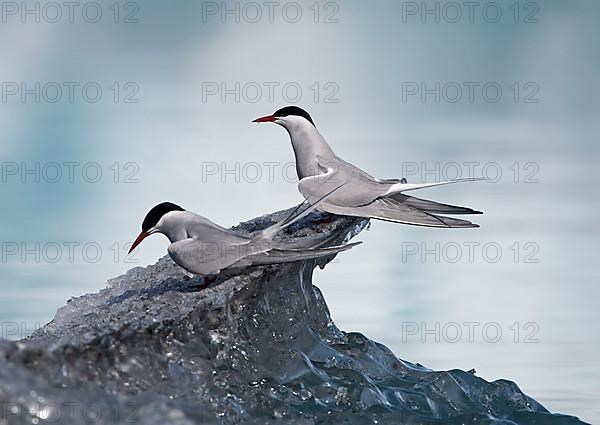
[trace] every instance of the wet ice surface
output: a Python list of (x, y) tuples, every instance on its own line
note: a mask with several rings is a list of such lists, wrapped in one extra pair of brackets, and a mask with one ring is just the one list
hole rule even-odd
[[(486, 382), (472, 373), (459, 370), (435, 371), (398, 359), (390, 350), (359, 333), (341, 331), (335, 326), (319, 289), (311, 283), (315, 261), (251, 269), (234, 275), (223, 275), (207, 289), (198, 291), (199, 280), (188, 280), (167, 256), (150, 267), (132, 269), (125, 275), (109, 281), (106, 289), (74, 299), (57, 311), (54, 320), (25, 341), (0, 343), (0, 424), (93, 423), (193, 424), (198, 423), (274, 423), (431, 424), (578, 424), (577, 418), (551, 414), (537, 402), (521, 392), (515, 383), (504, 380)], [(335, 235), (334, 243), (352, 237), (368, 224), (364, 221), (340, 217), (330, 221), (314, 214), (292, 227), (284, 237), (292, 239)], [(282, 212), (242, 224), (237, 230), (246, 234), (265, 227), (284, 216)], [(360, 279), (368, 280), (368, 269)], [(319, 260), (322, 267), (328, 260)]]

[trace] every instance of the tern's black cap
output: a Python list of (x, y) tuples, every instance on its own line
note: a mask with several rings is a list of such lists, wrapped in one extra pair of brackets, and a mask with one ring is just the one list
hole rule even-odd
[(153, 207), (148, 213), (144, 219), (142, 225), (142, 231), (146, 232), (157, 224), (160, 219), (167, 213), (173, 211), (185, 211), (185, 209), (173, 203), (167, 202), (163, 202)]
[(310, 115), (306, 111), (299, 107), (295, 106), (286, 106), (286, 107), (279, 109), (272, 115), (276, 117), (281, 117), (293, 115), (300, 116), (306, 119), (315, 127), (315, 124)]

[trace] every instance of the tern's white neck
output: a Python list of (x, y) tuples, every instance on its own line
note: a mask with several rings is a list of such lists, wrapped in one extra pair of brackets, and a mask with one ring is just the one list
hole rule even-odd
[(189, 238), (190, 236), (190, 229), (192, 224), (198, 221), (198, 219), (203, 217), (188, 211), (171, 211), (164, 215), (159, 221), (154, 228), (157, 231), (167, 236), (171, 243)]
[(302, 117), (296, 116), (287, 116), (281, 124), (289, 133), (296, 160), (296, 168), (299, 179), (309, 176), (313, 176), (322, 172), (317, 165), (317, 155), (323, 161), (333, 160), (336, 156), (323, 137), (312, 123)]

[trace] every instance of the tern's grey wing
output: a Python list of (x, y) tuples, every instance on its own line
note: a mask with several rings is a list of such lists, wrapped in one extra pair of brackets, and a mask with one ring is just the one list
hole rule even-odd
[(238, 234), (217, 224), (202, 216), (195, 214), (190, 217), (186, 223), (187, 235), (188, 237), (197, 239), (207, 243), (213, 243), (240, 244), (247, 243), (250, 239)]
[[(335, 214), (371, 218), (407, 224), (431, 227), (479, 227), (469, 221), (441, 216), (435, 214), (475, 214), (480, 212), (468, 208), (449, 205), (408, 196), (394, 190), (404, 188), (410, 190), (429, 185), (409, 185), (401, 181), (389, 180), (385, 181), (375, 179), (353, 165), (340, 160), (337, 167), (330, 167), (323, 174), (303, 178), (298, 184), (299, 191), (310, 202), (323, 195), (336, 186), (345, 183), (342, 187), (324, 200), (319, 206), (320, 210)], [(443, 182), (437, 184), (445, 184), (451, 182)]]
[[(329, 203), (344, 207), (354, 207), (369, 204), (379, 197), (384, 195), (391, 184), (383, 184), (379, 183), (365, 173), (348, 163), (340, 162), (338, 167), (331, 167), (321, 174), (306, 177), (300, 180), (298, 184), (298, 189), (307, 201), (313, 203), (325, 196), (327, 198), (321, 202), (325, 204)], [(320, 210), (326, 210), (320, 206)]]
[(436, 202), (402, 194), (401, 192), (396, 194), (390, 195), (388, 197), (417, 209), (430, 213), (439, 214), (464, 215), (465, 214), (482, 214), (482, 212), (466, 207), (457, 206), (446, 204)]
[(192, 273), (204, 275), (209, 275), (218, 274), (221, 270), (229, 267), (243, 258), (248, 255), (248, 241), (246, 240), (242, 243), (233, 243), (224, 240), (207, 242), (194, 238), (190, 238), (175, 242), (169, 245), (168, 249), (168, 253), (175, 263)]
[(334, 214), (353, 216), (364, 217), (412, 225), (431, 227), (460, 228), (479, 227), (478, 225), (466, 220), (463, 220), (437, 215), (423, 211), (391, 198), (380, 198), (367, 205), (355, 207), (343, 207), (331, 203), (325, 202), (321, 205), (321, 209)]
[(272, 249), (268, 251), (251, 255), (244, 258), (231, 266), (235, 268), (242, 267), (286, 263), (310, 259), (333, 255), (350, 249), (363, 242), (356, 242), (334, 247), (320, 248), (303, 250), (285, 249)]

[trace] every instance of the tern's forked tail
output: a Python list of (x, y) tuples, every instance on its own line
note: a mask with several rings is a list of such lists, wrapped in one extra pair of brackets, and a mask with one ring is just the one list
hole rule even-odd
[(486, 178), (465, 178), (459, 179), (437, 182), (427, 183), (419, 183), (413, 184), (404, 182), (400, 182), (392, 185), (384, 195), (385, 196), (392, 195), (398, 193), (432, 187), (456, 183), (467, 182), (486, 181)]

